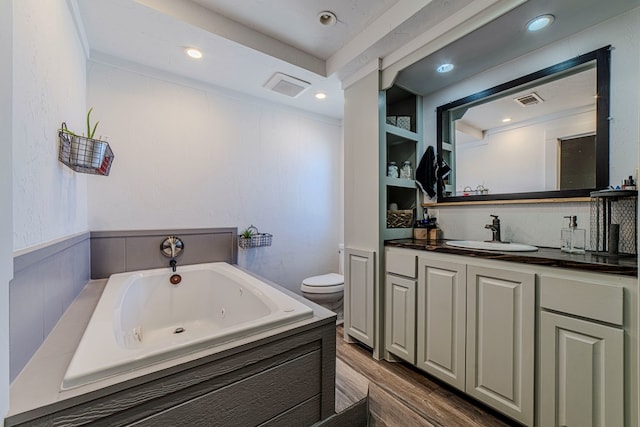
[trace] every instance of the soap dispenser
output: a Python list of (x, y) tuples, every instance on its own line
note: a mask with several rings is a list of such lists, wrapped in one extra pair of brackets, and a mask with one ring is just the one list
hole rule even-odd
[(561, 231), (561, 250), (565, 252), (577, 254), (584, 254), (586, 245), (586, 230), (578, 228), (577, 220), (577, 216), (564, 216), (569, 219), (569, 227), (563, 227)]

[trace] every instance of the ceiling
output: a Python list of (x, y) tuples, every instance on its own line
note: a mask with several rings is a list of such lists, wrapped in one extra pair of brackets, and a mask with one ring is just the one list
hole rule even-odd
[[(180, 78), (215, 86), (270, 102), (277, 103), (338, 119), (343, 117), (343, 96), (342, 81), (353, 76), (377, 58), (386, 58), (408, 49), (433, 29), (455, 19), (467, 26), (466, 17), (481, 13), (482, 8), (507, 11), (525, 0), (189, 0), (69, 0), (76, 12), (77, 22), (83, 30), (91, 59), (171, 78)], [(550, 42), (542, 37), (533, 42), (514, 37), (512, 31), (521, 31), (521, 23), (513, 17), (501, 17), (482, 28), (470, 39), (457, 42), (413, 65), (401, 73), (398, 82), (418, 93), (433, 91), (438, 87), (426, 83), (432, 66), (444, 56), (460, 59), (454, 74), (438, 81), (440, 87), (524, 53)], [(552, 37), (562, 37), (639, 5), (640, 0), (529, 0), (509, 13), (520, 11), (519, 19), (539, 11), (559, 14), (553, 27), (563, 28)], [(310, 83), (310, 87), (294, 99), (265, 89), (264, 85), (277, 71)], [(336, 13), (337, 21), (334, 26), (321, 26), (317, 14), (327, 10)], [(203, 58), (195, 61), (184, 54), (185, 47), (196, 47), (203, 51)], [(327, 92), (327, 99), (320, 101), (313, 96), (318, 91)]]
[[(505, 63), (549, 44), (567, 37), (634, 8), (640, 6), (640, 0), (529, 0), (498, 18), (401, 71), (395, 83), (417, 94), (427, 95), (498, 65)], [(556, 18), (551, 26), (535, 33), (526, 32), (526, 25), (533, 17), (551, 13)], [(454, 70), (446, 74), (440, 74), (435, 71), (442, 62), (455, 64)]]
[[(565, 75), (561, 78), (534, 85), (528, 84), (525, 89), (513, 90), (489, 102), (481, 103), (466, 110), (463, 117), (456, 122), (456, 129), (463, 133), (456, 133), (456, 143), (464, 143), (484, 139), (484, 132), (498, 130), (539, 122), (544, 119), (558, 118), (585, 112), (592, 112), (595, 120), (596, 103), (596, 67), (573, 74)], [(540, 98), (540, 103), (523, 106), (517, 103), (514, 99), (533, 93)]]

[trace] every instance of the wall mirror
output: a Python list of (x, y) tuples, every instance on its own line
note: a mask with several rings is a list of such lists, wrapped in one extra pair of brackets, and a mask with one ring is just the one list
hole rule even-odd
[(607, 187), (609, 183), (609, 117), (610, 45), (452, 102), (437, 108), (437, 156), (439, 164), (445, 163), (452, 169), (449, 173), (438, 177), (438, 202), (581, 197), (588, 196), (591, 191)]

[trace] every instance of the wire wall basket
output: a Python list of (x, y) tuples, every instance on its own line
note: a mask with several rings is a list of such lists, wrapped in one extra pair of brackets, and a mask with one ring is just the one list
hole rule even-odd
[(59, 139), (59, 153), (58, 160), (76, 172), (108, 176), (115, 155), (106, 141), (92, 139), (80, 136), (74, 135), (68, 132), (66, 124), (63, 122), (58, 133)]
[[(272, 242), (272, 235), (268, 233), (260, 233), (255, 226), (251, 225), (244, 233), (238, 236), (238, 243), (240, 248), (245, 249), (250, 248), (267, 246), (271, 246)], [(249, 237), (244, 234), (248, 232), (252, 234)]]
[(590, 226), (590, 238), (592, 249), (600, 255), (636, 255), (637, 251), (637, 190), (604, 190), (591, 193)]

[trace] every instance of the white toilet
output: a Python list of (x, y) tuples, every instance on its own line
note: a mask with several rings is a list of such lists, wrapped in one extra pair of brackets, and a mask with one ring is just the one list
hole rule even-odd
[(343, 323), (343, 306), (344, 284), (343, 267), (344, 269), (344, 244), (339, 246), (339, 274), (335, 273), (331, 273), (309, 277), (303, 280), (301, 286), (302, 295), (306, 298), (330, 310), (337, 314), (337, 324)]

